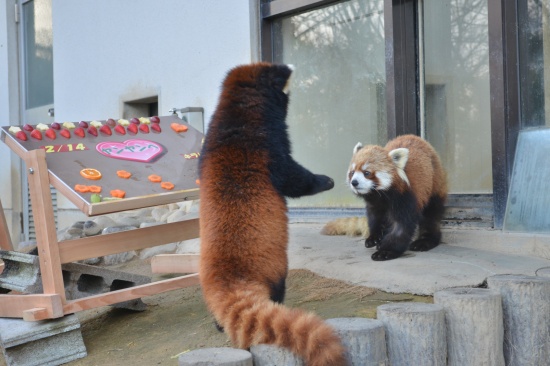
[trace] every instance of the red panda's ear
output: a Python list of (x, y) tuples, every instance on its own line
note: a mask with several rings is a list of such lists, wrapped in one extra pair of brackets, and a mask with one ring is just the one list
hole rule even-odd
[(358, 142), (355, 146), (353, 150), (353, 154), (355, 154), (364, 146), (360, 143), (362, 142)]
[(389, 155), (392, 159), (394, 163), (397, 167), (398, 168), (403, 170), (405, 167), (408, 160), (409, 154), (409, 150), (406, 148), (399, 148), (393, 150), (389, 152)]

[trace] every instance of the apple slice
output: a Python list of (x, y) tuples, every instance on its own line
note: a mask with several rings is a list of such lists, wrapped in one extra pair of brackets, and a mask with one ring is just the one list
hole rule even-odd
[(132, 118), (130, 121), (130, 123), (138, 125), (141, 123), (139, 119), (137, 118)]
[(23, 141), (27, 141), (27, 136), (24, 131), (19, 131), (15, 134), (16, 138), (17, 138)]
[(23, 128), (24, 130), (29, 132), (34, 130), (34, 127), (33, 126), (29, 124), (25, 124), (24, 126), (23, 124)]
[(45, 131), (46, 138), (47, 137), (51, 139), (54, 140), (56, 139), (56, 134), (54, 129), (53, 128), (49, 128), (49, 129)]
[(110, 118), (106, 121), (106, 124), (111, 127), (114, 127), (116, 125), (116, 121), (114, 119)]
[(158, 116), (154, 116), (150, 118), (150, 121), (153, 123), (160, 123), (160, 118)]
[(147, 124), (143, 124), (139, 125), (139, 130), (143, 133), (148, 133), (150, 132), (149, 127)]
[(54, 122), (50, 125), (50, 129), (51, 128), (55, 130), (60, 130), (61, 126), (58, 122)]
[(71, 134), (69, 130), (67, 129), (63, 129), (60, 131), (60, 135), (68, 139), (71, 137)]
[(114, 128), (115, 132), (121, 135), (125, 135), (126, 134), (126, 130), (125, 130), (124, 126), (120, 125), (116, 125)]
[(77, 127), (76, 129), (75, 127), (74, 133), (75, 135), (80, 137), (83, 138), (85, 137), (85, 131), (83, 127)]
[(31, 137), (32, 137), (38, 140), (42, 140), (42, 133), (38, 130), (35, 129), (30, 133)]

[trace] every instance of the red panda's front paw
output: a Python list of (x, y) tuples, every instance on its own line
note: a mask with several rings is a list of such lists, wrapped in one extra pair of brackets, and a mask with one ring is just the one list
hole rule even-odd
[(428, 238), (419, 238), (419, 239), (410, 244), (410, 250), (415, 251), (427, 251), (434, 248), (435, 247), (439, 244), (439, 241), (437, 240), (432, 239)]
[(376, 247), (378, 250), (380, 245), (380, 244), (384, 235), (382, 234), (378, 235), (372, 234), (365, 240), (365, 247), (367, 248)]
[(372, 254), (371, 258), (375, 261), (382, 261), (394, 259), (400, 257), (402, 253), (391, 251), (384, 250), (380, 250)]
[(333, 188), (334, 186), (334, 180), (331, 178), (325, 175), (316, 175), (316, 190), (317, 192), (321, 192), (329, 190)]

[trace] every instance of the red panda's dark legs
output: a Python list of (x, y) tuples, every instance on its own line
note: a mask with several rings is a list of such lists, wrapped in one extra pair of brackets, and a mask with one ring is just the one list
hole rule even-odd
[(440, 222), (442, 220), (445, 208), (444, 205), (444, 199), (438, 196), (432, 196), (422, 213), (422, 217), (419, 223), (419, 238), (412, 243), (409, 250), (418, 251), (427, 251), (439, 245), (441, 238)]
[(386, 197), (376, 201), (376, 205), (368, 202), (367, 206), (369, 221), (369, 229), (371, 220), (378, 223), (380, 226), (373, 226), (376, 234), (382, 233), (382, 236), (377, 245), (377, 251), (370, 257), (376, 261), (381, 261), (393, 259), (402, 255), (408, 248), (413, 236), (420, 217), (414, 196), (409, 190), (403, 193), (393, 192), (386, 192)]
[(273, 302), (280, 303), (282, 304), (284, 302), (286, 287), (285, 285), (286, 281), (286, 277), (282, 277), (279, 282), (271, 285), (271, 295), (270, 297)]
[(369, 229), (369, 237), (366, 238), (365, 243), (365, 248), (378, 247), (383, 237), (386, 230), (387, 223), (386, 220), (386, 207), (383, 207), (375, 205), (370, 205), (367, 201), (367, 218)]

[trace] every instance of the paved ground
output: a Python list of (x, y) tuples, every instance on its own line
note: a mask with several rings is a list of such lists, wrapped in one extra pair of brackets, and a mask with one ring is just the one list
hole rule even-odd
[[(549, 273), (550, 262), (550, 236), (512, 234), (489, 230), (446, 230), (444, 237), (445, 243), (431, 251), (423, 253), (410, 252), (401, 258), (384, 262), (373, 262), (370, 257), (374, 250), (364, 248), (363, 239), (342, 236), (334, 237), (319, 235), (322, 224), (290, 224), (290, 267), (296, 269), (305, 268), (324, 276), (400, 294), (389, 294), (355, 286), (349, 288), (346, 284), (309, 275), (303, 271), (292, 271), (288, 283), (287, 306), (305, 308), (325, 318), (342, 317), (375, 317), (377, 305), (397, 301), (414, 301), (431, 302), (431, 297), (412, 296), (407, 293), (430, 294), (440, 289), (459, 286), (479, 286), (489, 275), (505, 273), (524, 274)], [(104, 307), (78, 313), (82, 326), (82, 334), (88, 353), (88, 357), (69, 363), (74, 366), (119, 365), (176, 365), (178, 355), (192, 349), (229, 345), (227, 337), (214, 329), (212, 318), (204, 306), (199, 285), (142, 299), (150, 306), (143, 312), (131, 312)], [(134, 261), (124, 265), (128, 271), (143, 274), (151, 274), (147, 261)], [(0, 366), (6, 365), (0, 353)]]
[(536, 275), (538, 269), (550, 267), (550, 236), (504, 233), (500, 231), (475, 229), (446, 230), (443, 239), (445, 243), (428, 252), (407, 252), (402, 258), (381, 262), (372, 261), (370, 257), (375, 248), (364, 248), (364, 240), (356, 237), (334, 236), (324, 236), (319, 234), (322, 224), (302, 224), (290, 225), (291, 238), (289, 254), (291, 268), (306, 268), (323, 276), (396, 293), (408, 293), (430, 295), (441, 289), (463, 286), (480, 286), (490, 275), (503, 274), (515, 274)]

